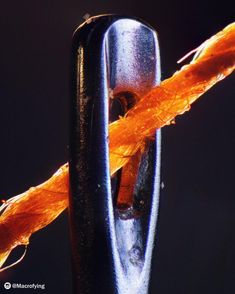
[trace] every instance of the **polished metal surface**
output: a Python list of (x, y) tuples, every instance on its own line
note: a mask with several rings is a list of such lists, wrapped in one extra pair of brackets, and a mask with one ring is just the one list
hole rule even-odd
[(110, 84), (110, 88), (116, 92), (127, 91), (132, 91), (138, 95), (141, 96), (159, 82), (160, 74), (160, 63), (158, 43), (156, 33), (151, 29), (138, 21), (131, 19), (120, 19), (110, 26), (107, 32), (104, 40), (106, 49), (106, 60), (108, 72), (108, 80)]
[(151, 269), (152, 252), (154, 244), (158, 210), (160, 179), (160, 152), (161, 140), (160, 129), (156, 135), (156, 142), (149, 143), (149, 149), (142, 157), (134, 193), (136, 198), (140, 197), (146, 203), (138, 216), (134, 214), (126, 218), (120, 217), (112, 191), (109, 166), (108, 126), (110, 119), (109, 107), (110, 99), (114, 99), (121, 93), (131, 93), (137, 97), (142, 97), (147, 91), (160, 82), (160, 61), (158, 43), (156, 33), (153, 29), (143, 22), (133, 18), (111, 15), (97, 16), (90, 19), (75, 32), (73, 43), (73, 59), (70, 146), (70, 202), (69, 206), (71, 229), (73, 272), (75, 289), (75, 293), (95, 293), (144, 294), (148, 292)]

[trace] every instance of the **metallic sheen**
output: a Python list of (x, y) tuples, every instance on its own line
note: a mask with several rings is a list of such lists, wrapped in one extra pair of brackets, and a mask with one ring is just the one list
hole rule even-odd
[(160, 179), (160, 150), (161, 142), (160, 129), (156, 135), (156, 142), (151, 143), (148, 151), (143, 156), (135, 189), (135, 196), (143, 195), (146, 205), (139, 216), (123, 219), (118, 213), (112, 193), (109, 166), (109, 149), (108, 140), (109, 106), (110, 92), (114, 96), (121, 92), (130, 92), (140, 97), (160, 82), (160, 61), (158, 44), (156, 32), (148, 25), (137, 19), (113, 15), (103, 15), (89, 19), (76, 30), (73, 40), (72, 65), (71, 122), (70, 145), (70, 203), (69, 207), (71, 228), (73, 275), (75, 288), (75, 293), (130, 294), (147, 294), (148, 290), (151, 270), (151, 262), (154, 243), (158, 210)]

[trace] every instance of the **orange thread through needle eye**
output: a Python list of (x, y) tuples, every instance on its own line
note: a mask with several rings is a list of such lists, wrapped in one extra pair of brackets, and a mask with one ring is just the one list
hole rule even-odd
[[(232, 23), (223, 30), (211, 38), (203, 44), (197, 57), (189, 64), (184, 66), (170, 78), (164, 81), (158, 86), (154, 88), (144, 97), (138, 101), (134, 107), (130, 109), (125, 117), (114, 122), (109, 126), (110, 146), (110, 172), (112, 176), (122, 166), (126, 165), (132, 156), (141, 150), (146, 137), (152, 137), (156, 129), (160, 128), (171, 123), (176, 116), (183, 113), (188, 110), (193, 102), (216, 83), (232, 73), (235, 68), (235, 23)], [(4, 264), (12, 249), (19, 245), (27, 245), (31, 234), (46, 226), (56, 218), (68, 205), (68, 166), (66, 163), (46, 182), (38, 186), (10, 199), (0, 207), (0, 267)], [(129, 189), (133, 189), (133, 183), (134, 179), (132, 171), (133, 166), (129, 166), (122, 189), (129, 185)], [(131, 198), (125, 199), (124, 191), (118, 202), (131, 203)], [(132, 193), (127, 193), (129, 198)]]

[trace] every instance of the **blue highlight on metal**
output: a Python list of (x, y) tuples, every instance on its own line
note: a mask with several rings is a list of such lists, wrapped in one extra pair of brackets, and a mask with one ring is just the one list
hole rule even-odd
[(137, 19), (113, 15), (104, 15), (88, 19), (74, 34), (72, 54), (71, 126), (70, 137), (70, 203), (69, 207), (71, 234), (74, 293), (90, 293), (147, 294), (151, 272), (152, 253), (156, 237), (156, 227), (158, 211), (160, 179), (160, 160), (161, 138), (160, 129), (156, 134), (156, 142), (150, 142), (148, 149), (142, 157), (136, 184), (134, 197), (140, 197), (144, 204), (138, 214), (129, 215), (127, 219), (122, 217), (115, 202), (115, 196), (112, 192), (109, 165), (108, 123), (110, 119), (109, 106), (110, 92), (115, 99), (121, 93), (131, 93), (140, 97), (160, 82), (160, 63), (159, 50), (156, 32), (148, 25)]

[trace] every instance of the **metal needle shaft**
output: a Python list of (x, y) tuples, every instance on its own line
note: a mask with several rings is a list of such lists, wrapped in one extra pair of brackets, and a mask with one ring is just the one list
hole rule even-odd
[(114, 111), (110, 114), (109, 106), (110, 92), (113, 99), (121, 94), (127, 99), (132, 95), (141, 96), (160, 81), (160, 65), (158, 43), (155, 31), (150, 27), (137, 19), (111, 15), (105, 15), (89, 19), (75, 33), (73, 41), (73, 61), (70, 146), (70, 214), (73, 272), (75, 293), (98, 293), (141, 294), (148, 293), (148, 288), (158, 209), (160, 161), (160, 131), (157, 132), (156, 143), (152, 142), (148, 149), (142, 157), (134, 191), (134, 202), (142, 201), (144, 205), (137, 215), (133, 206), (131, 211), (120, 211), (115, 202), (115, 196), (118, 192), (118, 180), (112, 187), (110, 177), (109, 164), (108, 125)]

